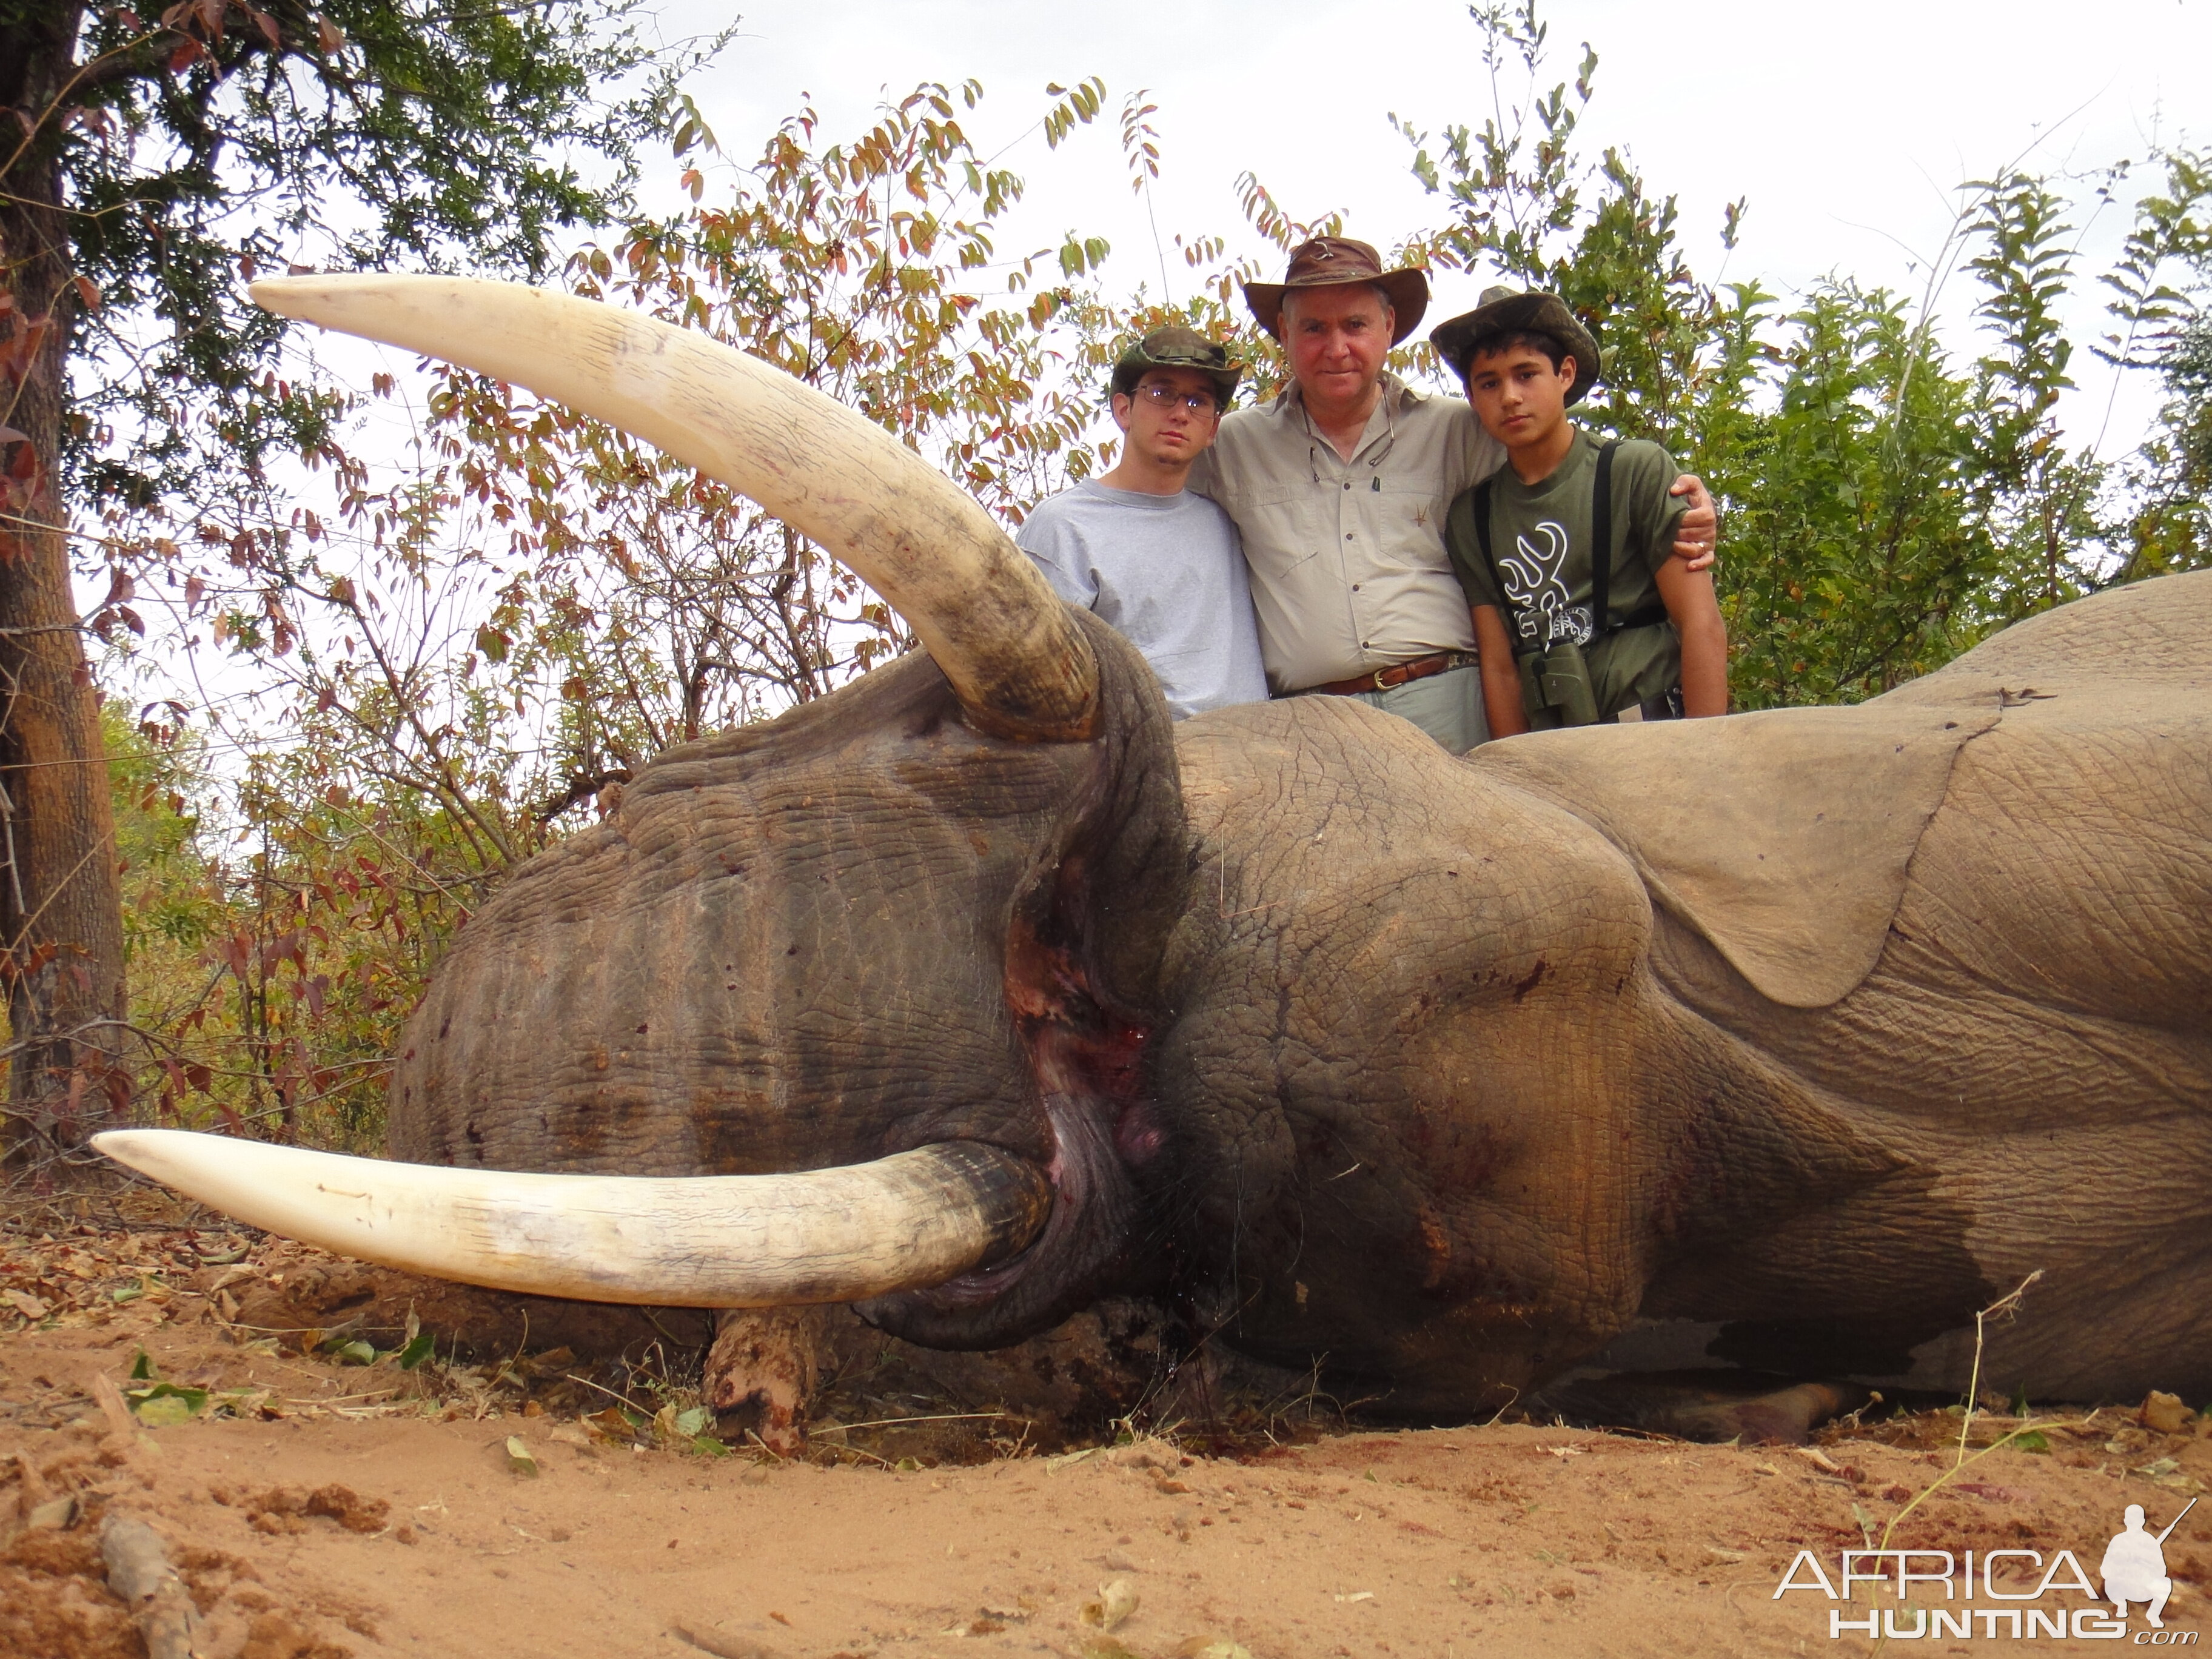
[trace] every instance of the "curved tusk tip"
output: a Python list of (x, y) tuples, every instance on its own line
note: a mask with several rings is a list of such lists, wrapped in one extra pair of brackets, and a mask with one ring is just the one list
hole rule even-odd
[(158, 1130), (105, 1130), (90, 1137), (88, 1145), (104, 1156), (135, 1169), (143, 1169), (147, 1159), (160, 1144), (156, 1138), (163, 1133)]

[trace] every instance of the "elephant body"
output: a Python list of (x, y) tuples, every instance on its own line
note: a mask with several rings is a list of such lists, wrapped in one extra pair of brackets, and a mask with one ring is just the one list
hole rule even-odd
[(1984, 1377), (2050, 1398), (2138, 1397), (2148, 1386), (2212, 1392), (2212, 574), (2118, 591), (2018, 626), (1935, 674), (1864, 706), (1515, 738), (1454, 763), (1365, 708), (1320, 698), (1209, 717), (1186, 726), (1182, 763), (1202, 878), (1170, 961), (1184, 1005), (1161, 1069), (1183, 1141), (1183, 1208), (1200, 1218), (1218, 1316), (1239, 1341), (1286, 1362), (1322, 1353), (1417, 1410), (1499, 1404), (1639, 1326), (1676, 1325), (1705, 1354), (1766, 1370), (1962, 1387), (1973, 1361), (1975, 1314), (2040, 1270), (2023, 1317), (1990, 1328)]
[(811, 1169), (953, 1137), (1001, 1144), (1044, 1167), (1059, 1194), (1052, 1224), (1021, 1259), (867, 1309), (888, 1329), (943, 1346), (1002, 1345), (1112, 1291), (1179, 1287), (1223, 1339), (1269, 1359), (1337, 1370), (1412, 1412), (1492, 1409), (1643, 1332), (1761, 1370), (1963, 1383), (1980, 1310), (2039, 1270), (2021, 1318), (1990, 1330), (1984, 1381), (2066, 1398), (2212, 1388), (2212, 573), (2113, 592), (2018, 625), (1932, 675), (1862, 707), (1535, 734), (1450, 758), (1406, 724), (1347, 700), (1313, 696), (1215, 712), (1172, 728), (1141, 661), (1097, 623), (1078, 618), (1103, 671), (1097, 735), (1047, 744), (979, 732), (919, 653), (771, 726), (672, 751), (628, 790), (614, 818), (526, 868), (464, 932), (408, 1030), (393, 1081), (392, 1146), (402, 1158), (509, 1168), (668, 1174)]

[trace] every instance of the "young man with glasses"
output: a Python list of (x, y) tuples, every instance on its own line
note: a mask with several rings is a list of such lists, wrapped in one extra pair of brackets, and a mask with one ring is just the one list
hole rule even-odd
[(1173, 719), (1267, 696), (1246, 567), (1234, 525), (1220, 506), (1184, 488), (1193, 465), (1212, 442), (1241, 372), (1223, 347), (1186, 328), (1170, 325), (1149, 333), (1121, 353), (1110, 381), (1112, 415), (1125, 436), (1115, 468), (1037, 505), (1016, 537), (1064, 599), (1094, 611), (1137, 646), (1157, 674)]

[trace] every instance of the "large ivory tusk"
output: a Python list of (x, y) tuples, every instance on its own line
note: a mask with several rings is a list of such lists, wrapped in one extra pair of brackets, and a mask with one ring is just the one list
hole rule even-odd
[(1051, 1209), (1051, 1188), (1032, 1164), (999, 1149), (969, 1141), (939, 1144), (864, 1164), (794, 1174), (664, 1178), (491, 1171), (357, 1158), (183, 1130), (106, 1131), (92, 1138), (100, 1152), (250, 1224), (355, 1257), (433, 1276), (514, 1291), (599, 1302), (704, 1307), (762, 1307), (842, 1302), (936, 1285), (1018, 1251), (1034, 1237)]
[(605, 304), (504, 283), (459, 277), (363, 275), (270, 278), (252, 284), (252, 299), (270, 311), (424, 353), (532, 390), (635, 434), (743, 493), (845, 561), (910, 623), (969, 712), (1010, 735), (1052, 739), (1089, 736), (1097, 693), (1097, 663), (1048, 584), (978, 504), (910, 450), (849, 408), (706, 336)]

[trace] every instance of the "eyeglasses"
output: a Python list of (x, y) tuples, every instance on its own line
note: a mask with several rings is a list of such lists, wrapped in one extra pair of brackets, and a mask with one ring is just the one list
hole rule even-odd
[(1180, 404), (1193, 413), (1201, 415), (1212, 412), (1217, 406), (1214, 398), (1208, 393), (1180, 392), (1170, 387), (1157, 384), (1146, 384), (1137, 388), (1137, 393), (1164, 411)]

